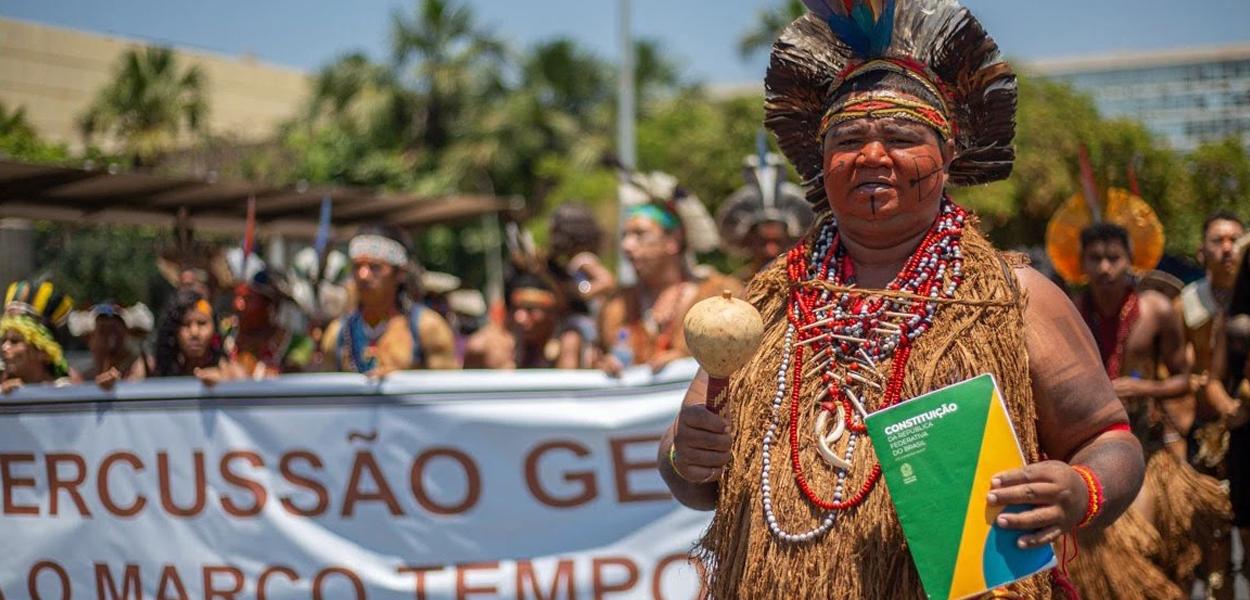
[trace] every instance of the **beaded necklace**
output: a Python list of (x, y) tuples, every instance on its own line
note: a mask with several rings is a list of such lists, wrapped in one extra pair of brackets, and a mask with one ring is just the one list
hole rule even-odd
[[(834, 219), (826, 220), (812, 244), (800, 244), (787, 253), (787, 273), (790, 286), (786, 329), (769, 427), (763, 438), (761, 486), (765, 521), (773, 536), (796, 544), (817, 539), (832, 529), (838, 513), (863, 504), (881, 478), (881, 466), (876, 463), (850, 498), (844, 497), (859, 439), (866, 434), (865, 419), (870, 412), (864, 401), (870, 389), (881, 396), (874, 412), (898, 403), (912, 342), (930, 328), (940, 300), (952, 299), (963, 279), (961, 239), (967, 212), (945, 197), (937, 220), (883, 296), (855, 289), (855, 268), (844, 248)], [(782, 530), (772, 509), (771, 450), (776, 441), (783, 411), (789, 414), (790, 469), (807, 502), (827, 512), (817, 527), (801, 534)], [(800, 461), (798, 427), (804, 399), (801, 392), (803, 380), (819, 374), (822, 380), (821, 392), (807, 407), (817, 409), (815, 425), (819, 454), (837, 473), (832, 501), (820, 497), (813, 491)], [(892, 359), (888, 379), (879, 375), (877, 366)], [(835, 447), (845, 439), (845, 447), (840, 453)], [(782, 409), (788, 398), (789, 411)]]

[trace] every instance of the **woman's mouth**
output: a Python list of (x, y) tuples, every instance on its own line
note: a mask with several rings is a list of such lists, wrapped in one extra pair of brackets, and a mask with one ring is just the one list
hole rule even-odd
[(854, 189), (854, 191), (868, 194), (872, 194), (893, 189), (893, 186), (886, 182), (878, 181), (859, 183)]

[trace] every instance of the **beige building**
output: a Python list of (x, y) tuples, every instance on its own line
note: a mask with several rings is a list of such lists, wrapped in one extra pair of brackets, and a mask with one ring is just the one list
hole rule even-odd
[[(48, 139), (78, 147), (83, 143), (76, 123), (99, 90), (109, 82), (122, 53), (131, 47), (147, 45), (141, 41), (5, 18), (0, 20), (0, 100), (9, 110), (24, 106), (28, 118), (40, 134)], [(242, 141), (257, 141), (271, 134), (277, 124), (294, 115), (302, 105), (309, 88), (309, 76), (299, 70), (267, 64), (248, 57), (233, 57), (177, 48), (180, 69), (196, 64), (206, 78), (208, 132), (232, 136)]]

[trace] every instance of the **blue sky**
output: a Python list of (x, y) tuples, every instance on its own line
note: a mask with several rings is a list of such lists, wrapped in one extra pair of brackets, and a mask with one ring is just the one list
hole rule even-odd
[[(0, 15), (230, 54), (249, 53), (265, 61), (311, 70), (350, 50), (363, 49), (378, 58), (386, 56), (390, 13), (397, 9), (412, 12), (414, 0), (0, 0)], [(1066, 57), (1086, 54), (1250, 42), (1250, 0), (1198, 0), (1190, 3), (1171, 0), (965, 0), (1011, 57), (1030, 59)], [(761, 80), (766, 60), (763, 55), (744, 62), (737, 53), (737, 38), (754, 22), (759, 11), (781, 0), (633, 0), (636, 34), (658, 39), (683, 68), (687, 77), (710, 83), (746, 83)], [(517, 48), (551, 36), (572, 36), (605, 56), (615, 55), (615, 0), (469, 0), (483, 24)]]

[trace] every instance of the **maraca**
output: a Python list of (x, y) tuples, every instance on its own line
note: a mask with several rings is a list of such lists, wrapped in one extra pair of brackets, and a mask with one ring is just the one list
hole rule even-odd
[(684, 332), (687, 348), (717, 386), (709, 385), (707, 408), (718, 413), (724, 402), (724, 381), (749, 361), (758, 350), (763, 334), (762, 317), (752, 304), (733, 298), (731, 291), (724, 291), (721, 296), (704, 299), (690, 308), (684, 320)]

